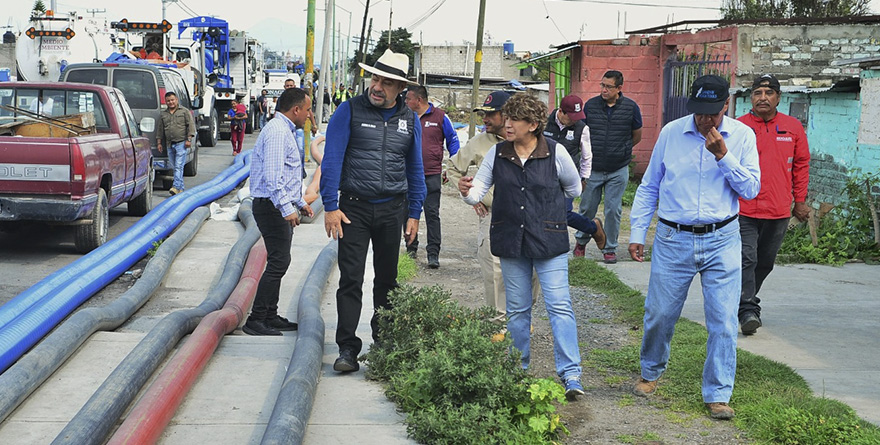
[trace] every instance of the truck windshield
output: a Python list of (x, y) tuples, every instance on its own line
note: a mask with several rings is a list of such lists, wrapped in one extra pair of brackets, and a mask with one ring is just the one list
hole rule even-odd
[(98, 131), (109, 130), (106, 114), (99, 97), (93, 92), (89, 91), (22, 88), (1, 88), (0, 93), (0, 105), (19, 109), (0, 108), (0, 125), (13, 120), (25, 120), (37, 114), (49, 117), (57, 117), (74, 114), (92, 112), (95, 117), (95, 124)]

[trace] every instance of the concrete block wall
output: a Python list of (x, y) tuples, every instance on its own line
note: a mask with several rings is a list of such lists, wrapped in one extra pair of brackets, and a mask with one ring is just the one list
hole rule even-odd
[[(618, 70), (624, 75), (624, 82), (622, 91), (625, 96), (634, 100), (640, 107), (643, 121), (642, 141), (632, 149), (637, 159), (635, 169), (637, 174), (643, 173), (647, 166), (652, 151), (662, 125), (662, 112), (660, 91), (662, 90), (662, 72), (659, 55), (659, 45), (657, 39), (648, 39), (634, 36), (629, 39), (616, 40), (609, 43), (592, 44), (588, 42), (582, 42), (580, 66), (577, 76), (573, 76), (571, 84), (571, 93), (579, 96), (585, 101), (600, 94), (600, 83), (605, 72), (609, 70)], [(577, 69), (573, 63), (573, 72)]]
[[(457, 75), (462, 76), (473, 76), (473, 68), (475, 45), (451, 45), (449, 46), (422, 46), (418, 48), (420, 55), (417, 59), (421, 60), (421, 73)], [(503, 46), (484, 46), (481, 67), (481, 77), (488, 78), (504, 78), (510, 71), (503, 69), (515, 61), (503, 58)]]
[(841, 66), (831, 66), (832, 61), (880, 56), (880, 26), (852, 24), (848, 25), (813, 25), (791, 26), (769, 25), (740, 25), (738, 29), (739, 37), (737, 76), (739, 86), (746, 86), (755, 75), (771, 73), (777, 76), (783, 85), (796, 85), (812, 87), (830, 86), (838, 80), (859, 76), (860, 71), (857, 65)]

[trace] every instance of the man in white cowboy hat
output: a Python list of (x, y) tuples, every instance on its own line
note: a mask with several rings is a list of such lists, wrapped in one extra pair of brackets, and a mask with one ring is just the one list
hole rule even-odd
[[(371, 66), (359, 65), (372, 74), (369, 87), (363, 94), (341, 103), (328, 124), (320, 187), (325, 209), (325, 226), (328, 236), (339, 240), (338, 261), (340, 276), (337, 298), (338, 321), (336, 339), (339, 349), (339, 358), (335, 361), (334, 371), (351, 372), (359, 369), (357, 358), (363, 343), (356, 333), (362, 305), (362, 291), (367, 251), (372, 241), (374, 267), (373, 304), (375, 309), (389, 307), (388, 293), (397, 286), (397, 268), (404, 202), (409, 202), (404, 240), (410, 244), (418, 231), (419, 220), (426, 191), (421, 152), (421, 131), (418, 117), (404, 103), (401, 93), (409, 82), (406, 78), (409, 62), (407, 55), (394, 53), (389, 49)], [(378, 322), (375, 313), (371, 321), (373, 341), (379, 341)]]

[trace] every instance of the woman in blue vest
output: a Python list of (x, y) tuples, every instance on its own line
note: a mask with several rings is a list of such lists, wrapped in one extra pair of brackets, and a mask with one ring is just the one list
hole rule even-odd
[(568, 279), (568, 256), (569, 238), (567, 229), (565, 200), (580, 195), (581, 183), (577, 168), (564, 147), (541, 134), (547, 118), (547, 106), (529, 94), (518, 94), (511, 97), (501, 109), (505, 119), (505, 140), (490, 149), (474, 177), (461, 177), (459, 190), (465, 202), (471, 205), (478, 204), (491, 186), (495, 185), (490, 240), (492, 254), (500, 257), (507, 298), (506, 308), (509, 332), (515, 348), (522, 352), (522, 367), (528, 368), (529, 358), (532, 296), (531, 285), (532, 269), (537, 272), (554, 336), (554, 351), (557, 373), (564, 383), (567, 397), (571, 400), (584, 393), (580, 380), (581, 371), (576, 322), (570, 299)]

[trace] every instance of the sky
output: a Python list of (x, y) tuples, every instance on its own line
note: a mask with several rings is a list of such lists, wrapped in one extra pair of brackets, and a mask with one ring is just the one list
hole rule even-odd
[[(499, 45), (508, 40), (513, 42), (516, 51), (546, 52), (552, 47), (583, 39), (601, 39), (625, 37), (625, 31), (648, 28), (685, 20), (718, 20), (721, 0), (486, 0), (486, 14), (483, 45), (491, 43)], [(232, 28), (246, 30), (261, 39), (272, 50), (288, 50), (297, 55), (305, 54), (305, 33), (307, 0), (250, 0), (245, 2), (228, 0), (166, 0), (166, 18), (173, 23), (194, 15), (213, 15), (228, 21)], [(373, 38), (389, 26), (389, 14), (392, 28), (405, 27), (413, 34), (413, 40), (426, 45), (439, 44), (461, 44), (466, 41), (475, 42), (479, 8), (479, 0), (371, 0), (369, 17), (373, 19)], [(75, 11), (85, 16), (88, 9), (106, 9), (107, 18), (114, 21), (126, 18), (130, 21), (162, 21), (162, 0), (127, 1), (109, 0), (57, 0), (58, 11)], [(336, 0), (336, 20), (342, 34), (360, 35), (365, 0)], [(0, 14), (0, 25), (12, 25), (14, 30), (25, 30), (33, 0), (7, 1)], [(317, 0), (315, 50), (320, 52), (324, 23), (324, 0)], [(871, 0), (873, 11), (880, 11), (880, 0)], [(48, 7), (51, 0), (43, 0)]]

